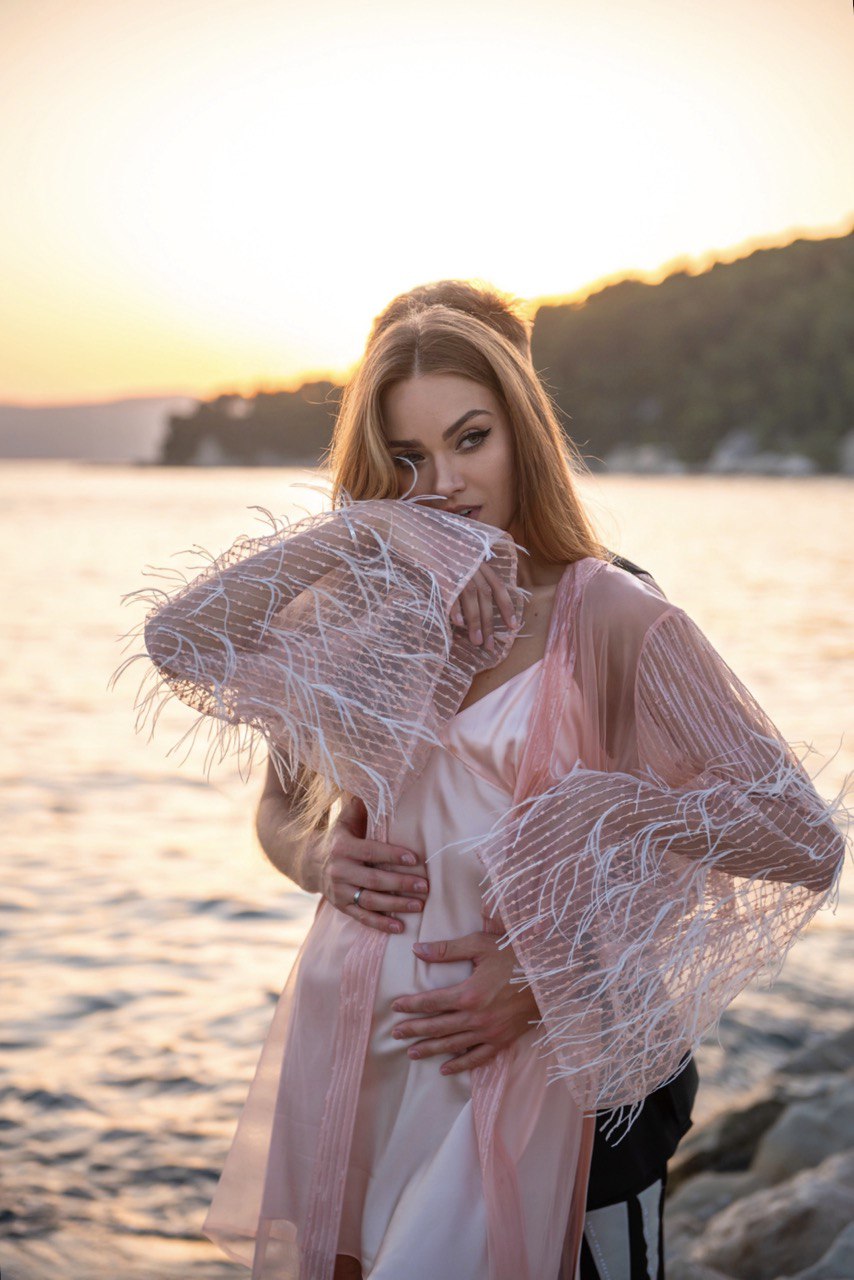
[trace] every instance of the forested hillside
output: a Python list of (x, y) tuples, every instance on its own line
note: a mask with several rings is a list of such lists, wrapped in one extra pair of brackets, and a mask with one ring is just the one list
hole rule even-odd
[(854, 232), (844, 237), (819, 241), (799, 240), (784, 248), (763, 249), (731, 264), (718, 264), (697, 277), (679, 271), (655, 286), (629, 280), (605, 288), (578, 305), (544, 306), (537, 312), (533, 338), (534, 364), (569, 418), (568, 429), (586, 453), (602, 455), (617, 444), (670, 443), (676, 456), (689, 463), (703, 462), (725, 433), (738, 428), (754, 428), (761, 448), (782, 450), (797, 449), (826, 470), (835, 470), (841, 437), (854, 427)]
[(160, 461), (173, 464), (194, 464), (273, 465), (280, 462), (313, 463), (329, 443), (341, 388), (330, 382), (311, 382), (294, 391), (260, 392), (248, 399), (224, 394), (209, 402), (200, 402), (190, 415), (171, 415)]
[[(701, 467), (724, 437), (736, 430), (752, 432), (759, 450), (801, 453), (826, 472), (838, 470), (842, 438), (854, 428), (854, 234), (822, 240), (798, 240), (783, 248), (764, 249), (693, 276), (680, 270), (654, 286), (632, 279), (609, 285), (576, 304), (544, 305), (537, 311), (533, 335), (533, 361), (560, 409), (562, 422), (592, 464), (618, 446), (659, 445), (690, 467)], [(246, 401), (225, 395), (198, 407), (191, 416), (171, 416), (161, 460), (170, 463), (263, 463), (316, 460), (330, 439), (340, 387), (317, 381), (293, 392), (261, 393)]]

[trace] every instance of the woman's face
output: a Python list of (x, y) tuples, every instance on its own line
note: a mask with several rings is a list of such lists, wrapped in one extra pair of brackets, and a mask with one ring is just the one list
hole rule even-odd
[(388, 387), (383, 400), (384, 433), (398, 475), (398, 496), (437, 495), (437, 501), (423, 504), (440, 509), (469, 514), (473, 518), (508, 531), (516, 511), (516, 490), (512, 434), (505, 412), (490, 389), (461, 375), (433, 373), (410, 378)]

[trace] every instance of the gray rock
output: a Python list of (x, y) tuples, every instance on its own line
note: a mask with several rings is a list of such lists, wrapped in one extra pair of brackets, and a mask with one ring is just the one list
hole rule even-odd
[(720, 1112), (686, 1135), (668, 1167), (667, 1196), (671, 1197), (686, 1180), (706, 1171), (721, 1172), (743, 1171), (749, 1167), (761, 1136), (776, 1122), (785, 1109), (787, 1100), (779, 1091), (763, 1086), (730, 1110)]
[(669, 444), (649, 443), (620, 445), (612, 449), (605, 458), (607, 471), (646, 474), (682, 474), (687, 470), (686, 466), (675, 456)]
[(839, 468), (843, 475), (854, 475), (854, 430), (846, 433), (839, 445)]
[(728, 1276), (717, 1270), (706, 1267), (696, 1262), (691, 1262), (684, 1259), (677, 1259), (672, 1262), (668, 1261), (666, 1267), (667, 1280), (732, 1280)]
[(711, 1218), (741, 1197), (764, 1188), (751, 1172), (713, 1172), (707, 1171), (687, 1180), (666, 1203), (665, 1216), (667, 1230), (674, 1229), (679, 1219), (689, 1219), (699, 1232)]
[(795, 1280), (851, 1280), (854, 1276), (854, 1222), (842, 1231), (825, 1255), (814, 1265), (799, 1273)]
[[(690, 1254), (692, 1246), (712, 1218), (740, 1197), (758, 1189), (752, 1174), (743, 1172), (720, 1173), (704, 1172), (685, 1182), (665, 1206), (664, 1242), (668, 1280)], [(687, 1274), (690, 1280), (695, 1280), (690, 1268)], [(696, 1270), (697, 1262), (692, 1262), (690, 1266)]]
[(854, 1067), (854, 1025), (835, 1035), (823, 1038), (817, 1043), (806, 1047), (790, 1057), (778, 1070), (783, 1074), (805, 1075), (818, 1072), (837, 1071), (847, 1071)]
[(703, 1233), (686, 1254), (686, 1260), (721, 1271), (740, 1280), (774, 1280), (778, 1277), (791, 1276), (817, 1262), (826, 1254), (829, 1245), (854, 1221), (854, 1151), (827, 1158), (822, 1164), (772, 1188), (756, 1192), (734, 1203), (713, 1218)]
[(817, 1166), (827, 1157), (854, 1148), (854, 1079), (843, 1076), (836, 1089), (821, 1098), (791, 1105), (761, 1137), (750, 1169), (760, 1183), (769, 1185), (777, 1183), (801, 1170)]
[[(814, 1055), (810, 1072), (803, 1075), (778, 1073), (738, 1100), (737, 1105), (717, 1113), (687, 1134), (669, 1165), (667, 1196), (673, 1195), (685, 1180), (705, 1171), (742, 1171), (750, 1167), (761, 1139), (793, 1103), (828, 1098), (841, 1085), (838, 1071), (828, 1070), (821, 1060), (822, 1044), (811, 1051)], [(827, 1051), (828, 1059), (834, 1059), (844, 1051), (830, 1046)], [(845, 1074), (854, 1080), (854, 1069)]]
[(751, 428), (736, 428), (729, 431), (717, 444), (711, 454), (707, 466), (711, 472), (726, 472), (737, 470), (748, 461), (755, 457), (758, 451), (758, 441), (757, 432)]

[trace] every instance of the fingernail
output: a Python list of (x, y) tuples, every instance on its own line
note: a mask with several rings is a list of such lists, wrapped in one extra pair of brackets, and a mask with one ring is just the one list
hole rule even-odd
[(415, 953), (419, 955), (425, 956), (429, 954), (429, 948), (428, 944), (419, 943), (415, 943), (412, 948)]
[(412, 900), (407, 903), (408, 910), (413, 911), (420, 911), (422, 907), (422, 903), (420, 901)]
[(510, 623), (511, 627), (515, 627), (518, 626), (518, 620), (515, 614), (511, 616)]
[(401, 862), (407, 865), (415, 865), (417, 860), (414, 854), (408, 853), (403, 855), (402, 854)]
[(474, 632), (473, 639), (473, 643), (477, 645), (481, 645), (483, 641), (482, 630), (478, 630)]
[(426, 891), (428, 888), (428, 883), (424, 880), (419, 879), (414, 882), (414, 888), (419, 891)]

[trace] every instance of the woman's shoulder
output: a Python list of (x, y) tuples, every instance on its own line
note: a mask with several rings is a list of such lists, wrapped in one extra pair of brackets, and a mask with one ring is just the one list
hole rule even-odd
[(659, 618), (677, 608), (667, 597), (653, 576), (647, 571), (633, 572), (616, 561), (590, 556), (569, 565), (571, 590), (567, 593), (566, 602), (573, 614), (576, 629), (618, 633), (623, 637), (642, 637)]
[(567, 565), (565, 571), (572, 589), (570, 593), (580, 598), (584, 596), (589, 602), (620, 601), (630, 602), (635, 600), (652, 599), (669, 604), (664, 592), (652, 573), (621, 557), (607, 558), (595, 556), (586, 556)]

